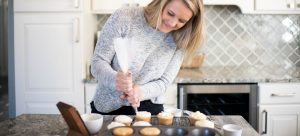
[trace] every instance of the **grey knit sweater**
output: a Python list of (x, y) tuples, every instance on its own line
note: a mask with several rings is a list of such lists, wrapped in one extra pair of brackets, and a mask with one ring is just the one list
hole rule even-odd
[(133, 60), (130, 64), (129, 69), (132, 73), (134, 84), (140, 85), (140, 90), (144, 95), (141, 101), (146, 100), (150, 100), (154, 103), (159, 104), (163, 104), (165, 100), (165, 92), (167, 87), (174, 79), (178, 72), (183, 59), (183, 51), (177, 48), (175, 43), (171, 34), (163, 33), (151, 27), (146, 21), (143, 8), (139, 7), (140, 8), (124, 8), (118, 10), (109, 17), (101, 32), (101, 36), (98, 40), (96, 46), (92, 60), (91, 69), (92, 74), (98, 81), (97, 90), (93, 98), (95, 107), (98, 111), (106, 113), (117, 109), (123, 106), (129, 106), (127, 99), (123, 100), (119, 98), (120, 94), (116, 89), (115, 82), (115, 78), (117, 71), (121, 71), (113, 45), (113, 40), (118, 37), (133, 38), (135, 42), (138, 46), (132, 48), (138, 48), (131, 58)]

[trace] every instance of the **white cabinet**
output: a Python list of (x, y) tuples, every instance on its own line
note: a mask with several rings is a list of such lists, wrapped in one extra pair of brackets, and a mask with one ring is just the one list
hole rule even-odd
[(259, 13), (259, 12), (264, 13), (285, 13), (296, 14), (300, 14), (300, 0), (255, 0), (255, 11)]
[(264, 136), (300, 136), (300, 91), (299, 93), (300, 87), (300, 83), (263, 83), (259, 85), (259, 97), (258, 95), (259, 100), (258, 104), (259, 108), (259, 112), (258, 114), (259, 118), (258, 122), (259, 128), (259, 133)]
[(103, 0), (92, 0), (91, 7), (93, 12), (95, 13), (104, 14), (108, 14), (112, 13), (117, 9), (121, 8), (122, 6), (126, 6), (128, 4), (129, 6), (129, 1), (123, 0), (109, 0), (111, 1)]
[[(93, 25), (93, 18), (97, 18), (88, 15), (83, 11), (75, 11), (69, 12), (69, 8), (63, 9), (65, 4), (73, 0), (54, 0), (43, 0), (43, 4), (49, 6), (43, 10), (38, 6), (42, 6), (40, 0), (33, 0), (24, 2), (24, 0), (16, 0), (13, 4), (18, 5), (14, 10), (14, 54), (15, 76), (15, 88), (16, 114), (17, 116), (24, 113), (41, 114), (55, 114), (59, 113), (55, 103), (62, 101), (72, 105), (82, 114), (84, 111), (84, 87), (83, 80), (85, 77), (85, 51), (89, 45), (94, 47), (93, 31), (96, 31), (96, 20)], [(49, 9), (58, 10), (62, 10), (58, 12), (53, 12)], [(24, 3), (24, 7), (18, 7)], [(82, 1), (77, 0), (81, 4)], [(59, 7), (55, 7), (54, 3)], [(43, 12), (47, 10), (49, 12)], [(88, 30), (90, 34), (86, 32)]]
[(143, 7), (149, 4), (152, 0), (112, 0), (108, 1), (104, 0), (92, 0), (91, 8), (93, 12), (93, 13), (100, 14), (110, 14), (114, 12), (116, 10), (124, 6), (143, 6)]
[(207, 5), (235, 5), (240, 8), (241, 12), (244, 13), (249, 13), (253, 12), (254, 6), (254, 1), (252, 0), (204, 0), (204, 4)]
[(169, 85), (167, 89), (165, 94), (166, 100), (164, 104), (165, 107), (177, 108), (177, 85), (178, 84), (174, 83), (170, 85)]
[(259, 114), (260, 122), (260, 129), (261, 127), (260, 133), (264, 136), (299, 136), (300, 130), (299, 126), (300, 120), (300, 104), (298, 105), (261, 105), (259, 108), (260, 116)]
[(84, 99), (85, 103), (85, 113), (91, 113), (90, 103), (93, 99), (95, 92), (96, 94), (97, 83), (85, 83), (85, 101)]
[(37, 11), (75, 11), (79, 11), (83, 9), (83, 0), (14, 0), (14, 11), (17, 12)]
[(143, 6), (143, 7), (148, 5), (152, 0), (133, 0), (133, 3), (138, 4), (138, 6)]
[[(94, 13), (101, 14), (110, 14), (114, 12), (117, 9), (123, 6), (143, 6), (143, 7), (149, 4), (152, 0), (113, 0), (109, 1), (103, 0), (92, 0), (91, 8)], [(249, 13), (252, 11), (253, 11), (254, 4), (253, 0), (204, 0), (204, 4), (207, 5), (236, 5), (240, 8), (243, 13)]]

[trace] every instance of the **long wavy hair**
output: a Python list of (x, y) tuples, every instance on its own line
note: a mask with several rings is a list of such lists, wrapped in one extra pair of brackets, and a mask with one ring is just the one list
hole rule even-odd
[[(203, 0), (182, 0), (192, 12), (193, 14), (192, 18), (181, 28), (177, 30), (171, 32), (174, 38), (176, 44), (178, 48), (186, 50), (185, 51), (185, 58), (189, 58), (196, 54), (198, 50), (201, 46), (203, 42), (204, 36), (203, 30), (204, 20), (204, 11)], [(147, 5), (144, 9), (145, 17), (146, 17), (149, 24), (157, 29), (161, 25), (162, 21), (162, 18), (161, 18), (164, 7), (172, 0), (153, 0), (152, 2)]]

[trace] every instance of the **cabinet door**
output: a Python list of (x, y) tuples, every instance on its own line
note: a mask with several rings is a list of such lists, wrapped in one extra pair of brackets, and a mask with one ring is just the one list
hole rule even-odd
[(263, 135), (264, 136), (300, 136), (300, 105), (260, 105), (259, 108), (259, 133)]
[(96, 93), (97, 83), (86, 83), (85, 86), (85, 113), (91, 113), (90, 102), (92, 101), (95, 94)]
[(82, 10), (83, 6), (83, 0), (14, 0), (14, 11), (22, 12), (31, 11), (78, 11)]
[(82, 82), (83, 78), (83, 62), (81, 41), (82, 41), (80, 33), (81, 16), (77, 14), (54, 14), (50, 13), (36, 14), (30, 14), (16, 13), (14, 16), (14, 27), (15, 70), (16, 112), (17, 116), (23, 113), (38, 113), (53, 114), (59, 113), (56, 107), (57, 102), (62, 101), (71, 104), (77, 108), (79, 112), (83, 113), (84, 105), (84, 86)]
[(274, 11), (279, 10), (295, 10), (295, 0), (256, 0), (255, 3), (256, 10), (263, 10), (261, 11), (268, 10), (276, 10)]

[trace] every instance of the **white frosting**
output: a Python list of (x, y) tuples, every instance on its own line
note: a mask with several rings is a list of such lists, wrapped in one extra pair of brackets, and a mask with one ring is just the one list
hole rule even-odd
[(158, 116), (167, 117), (168, 118), (173, 117), (173, 114), (166, 112), (162, 112), (158, 114)]
[(125, 126), (126, 125), (118, 122), (112, 122), (106, 127), (109, 129), (110, 129), (121, 126)]
[(146, 111), (140, 111), (136, 113), (136, 116), (145, 117), (151, 117), (151, 113)]
[(214, 128), (214, 123), (208, 120), (198, 120), (200, 121), (196, 121), (195, 126), (201, 127), (205, 127)]
[(207, 118), (206, 115), (198, 111), (191, 113), (190, 116), (191, 117), (198, 120), (202, 120)]
[(148, 122), (142, 121), (138, 121), (134, 123), (133, 122), (133, 126), (153, 126)]
[(117, 122), (122, 123), (128, 123), (132, 122), (132, 120), (129, 116), (123, 115), (120, 115), (116, 116), (114, 120)]

